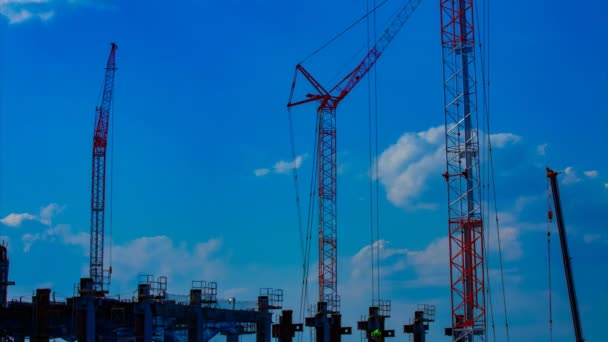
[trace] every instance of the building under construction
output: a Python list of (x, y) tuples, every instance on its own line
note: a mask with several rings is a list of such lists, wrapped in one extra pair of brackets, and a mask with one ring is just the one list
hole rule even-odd
[[(56, 301), (48, 288), (37, 289), (31, 300), (8, 301), (8, 291), (14, 282), (10, 280), (8, 250), (6, 245), (0, 245), (0, 339), (10, 341), (48, 341), (57, 337), (67, 341), (208, 341), (215, 336), (224, 335), (228, 342), (236, 342), (242, 335), (255, 335), (256, 342), (269, 342), (273, 337), (282, 342), (289, 342), (307, 327), (314, 329), (315, 342), (340, 342), (343, 335), (353, 335), (353, 327), (342, 320), (338, 290), (337, 137), (336, 115), (338, 106), (367, 75), (420, 4), (421, 0), (404, 0), (401, 8), (361, 61), (336, 84), (324, 85), (301, 64), (296, 65), (288, 109), (313, 102), (316, 106), (316, 193), (318, 205), (318, 295), (314, 309), (304, 322), (294, 322), (293, 311), (283, 308), (283, 293), (281, 289), (263, 288), (256, 299), (250, 302), (240, 302), (218, 298), (218, 285), (212, 281), (193, 281), (188, 294), (175, 295), (168, 292), (166, 277), (141, 276), (136, 288), (136, 295), (130, 298), (113, 297), (109, 291), (112, 268), (104, 266), (106, 191), (106, 156), (116, 70), (118, 45), (112, 43), (106, 64), (101, 102), (96, 109), (92, 148), (90, 247), (89, 277), (81, 279), (73, 296), (63, 301)], [(440, 0), (441, 40), (443, 63), (446, 168), (443, 175), (448, 192), (447, 232), (449, 241), (450, 288), (451, 308), (444, 310), (450, 314), (451, 325), (443, 331), (452, 341), (486, 341), (487, 330), (484, 249), (484, 221), (481, 204), (480, 145), (477, 125), (477, 89), (475, 51), (474, 0)], [(356, 326), (364, 340), (378, 342), (390, 338), (402, 339), (395, 331), (385, 326), (385, 320), (392, 315), (390, 301), (376, 298)], [(435, 306), (420, 304), (412, 321), (397, 332), (423, 342), (431, 322), (435, 321)], [(572, 278), (568, 264), (567, 271), (578, 342), (582, 337)], [(303, 77), (314, 93), (298, 94), (298, 79)], [(563, 246), (566, 261), (568, 249)]]

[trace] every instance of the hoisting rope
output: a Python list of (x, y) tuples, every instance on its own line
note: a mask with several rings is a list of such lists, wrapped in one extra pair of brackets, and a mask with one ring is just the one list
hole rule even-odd
[(296, 158), (295, 146), (293, 128), (293, 122), (291, 109), (289, 107), (288, 112), (289, 129), (290, 139), (290, 143), (291, 151), (293, 176), (296, 199), (297, 214), (299, 234), (300, 236), (300, 246), (302, 258), (304, 263), (305, 257), (305, 251), (303, 231), (302, 219), (300, 199), (299, 186)]
[[(489, 200), (491, 197), (492, 188), (490, 185), (490, 178), (493, 182), (493, 168), (490, 167), (491, 155), (491, 148), (489, 116), (489, 103), (490, 99), (489, 92), (489, 43), (485, 44), (481, 42), (489, 39), (489, 31), (484, 23), (487, 24), (489, 16), (487, 12), (483, 12), (484, 16), (480, 19), (478, 6), (475, 6), (475, 18), (478, 23), (479, 37), (479, 45), (482, 80), (482, 105), (485, 121), (487, 133), (487, 149), (482, 149), (482, 154), (488, 161), (488, 166), (485, 170), (486, 174), (484, 174), (486, 181), (482, 183), (488, 195), (482, 194)], [(496, 331), (493, 307), (491, 286), (490, 263), (489, 253), (485, 253), (484, 258), (485, 264), (486, 284), (487, 282), (486, 291), (490, 314), (491, 328), (493, 340), (496, 342)], [(482, 231), (482, 245), (485, 240), (486, 251), (490, 252), (490, 238), (485, 239), (485, 235)], [(483, 212), (486, 217), (490, 218), (490, 206), (489, 204)], [(487, 319), (484, 323), (484, 330), (487, 331)], [(486, 230), (490, 231), (491, 227), (489, 221)], [(494, 201), (494, 210), (497, 211), (496, 206), (496, 201)], [(498, 218), (496, 215), (497, 230), (498, 232)], [(488, 63), (485, 63), (486, 57), (487, 53)], [(486, 81), (486, 65), (488, 69)], [(483, 8), (488, 9), (487, 5)], [(487, 50), (483, 50), (485, 46)]]
[[(509, 342), (509, 334), (508, 313), (507, 306), (505, 285), (504, 278), (504, 270), (502, 256), (502, 250), (501, 243), (499, 222), (497, 204), (494, 173), (493, 166), (492, 150), (490, 145), (489, 149), (490, 167), (490, 171), (492, 175), (492, 189), (495, 215), (496, 231), (497, 235), (498, 247), (500, 270), (500, 278), (501, 282), (504, 311), (505, 321), (505, 325), (506, 341)], [(489, 140), (489, 133), (488, 138)]]
[(551, 267), (551, 234), (550, 227), (552, 220), (553, 215), (551, 203), (551, 195), (550, 188), (549, 179), (547, 179), (547, 205), (548, 209), (547, 214), (547, 244), (548, 266), (548, 276), (549, 298), (549, 331), (550, 341), (552, 341), (552, 322), (553, 324), (552, 315), (552, 290)]
[[(374, 260), (375, 256), (374, 231), (373, 210), (373, 181), (370, 176), (369, 183), (369, 213), (371, 260), (371, 304), (374, 305), (375, 301), (375, 264)], [(371, 78), (367, 78), (368, 125), (368, 147), (369, 169), (372, 170), (372, 128), (371, 123), (372, 109), (371, 104), (372, 100), (371, 91)], [(368, 16), (366, 22), (367, 33), (366, 40), (368, 52), (370, 49), (370, 21)], [(366, 0), (366, 13), (369, 13), (369, 6), (370, 0)]]
[[(375, 130), (375, 169), (376, 195), (375, 199), (376, 209), (376, 241), (380, 241), (380, 228), (379, 197), (378, 154), (378, 102), (377, 79), (377, 65), (374, 65), (373, 69), (374, 73), (374, 113), (375, 120), (374, 124)], [(378, 245), (376, 259), (377, 266), (377, 271), (376, 275), (377, 279), (377, 298), (380, 299), (380, 245)], [(376, 0), (374, 0), (373, 29), (373, 35), (374, 43), (377, 39), (376, 10), (379, 6), (376, 6)]]
[[(377, 73), (376, 64), (373, 67), (373, 74), (367, 79), (368, 91), (368, 143), (369, 165), (370, 176), (369, 182), (370, 237), (371, 259), (372, 305), (379, 305), (380, 301), (380, 255), (379, 210), (378, 153), (378, 102), (377, 79)], [(380, 6), (376, 6), (376, 0), (373, 0), (373, 13), (371, 26), (369, 17), (367, 21), (367, 50), (369, 51), (371, 47), (371, 42), (377, 41), (376, 24), (376, 9)], [(369, 5), (370, 1), (368, 0), (366, 10), (370, 14)], [(376, 235), (374, 241), (374, 230)], [(374, 120), (371, 119), (373, 114)]]
[[(313, 216), (315, 205), (318, 177), (317, 169), (318, 161), (318, 157), (315, 152), (313, 155), (313, 161), (311, 171), (311, 179), (309, 193), (309, 200), (308, 211), (307, 226), (306, 249), (306, 257), (305, 266), (306, 266), (304, 278), (304, 297), (301, 303), (301, 321), (303, 321), (303, 316), (306, 310), (306, 306), (308, 305), (308, 280), (310, 272), (310, 261), (312, 241), (313, 220)], [(318, 138), (320, 120), (319, 122), (319, 115), (317, 119), (314, 142), (314, 151), (316, 151), (319, 143)], [(302, 337), (300, 333), (300, 342)]]
[[(496, 190), (491, 140), (490, 121), (490, 28), (490, 1), (486, 1), (484, 6), (483, 21), (481, 21), (481, 28), (479, 44), (479, 48), (481, 52), (480, 58), (483, 90), (483, 109), (486, 114), (485, 119), (488, 149), (489, 173), (491, 181), (493, 199), (498, 247), (502, 293), (504, 310), (506, 341), (509, 341), (509, 335), (508, 314), (506, 298), (506, 294), (504, 280), (504, 270), (502, 258), (502, 249), (500, 235), (500, 230), (497, 205)], [(479, 11), (477, 6), (475, 8), (476, 16), (479, 20)], [(493, 315), (493, 311), (491, 313), (493, 328), (494, 330)], [(488, 273), (488, 284), (489, 282), (489, 268), (486, 266)], [(487, 70), (487, 79), (486, 76), (486, 68)]]
[[(484, 263), (486, 278), (486, 293), (490, 316), (492, 335), (494, 342), (496, 342), (496, 326), (494, 318), (494, 306), (492, 300), (492, 293), (490, 269), (490, 253), (484, 254)], [(488, 110), (489, 97), (485, 91), (489, 91), (489, 82), (486, 84), (484, 62), (484, 51), (483, 47), (487, 47), (487, 44), (479, 43), (479, 48), (481, 55), (483, 96), (483, 109), (486, 114)], [(489, 182), (490, 178), (490, 168), (486, 166), (481, 174), (484, 180), (482, 183), (482, 199), (481, 203), (485, 202), (484, 198), (489, 200), (491, 187)], [(484, 24), (488, 21), (483, 17), (480, 18), (477, 3), (475, 3), (475, 14), (479, 19), (480, 25), (477, 26), (477, 30), (482, 32), (476, 32), (483, 42), (483, 38), (487, 39), (487, 35), (483, 35), (486, 31)], [(492, 226), (488, 223), (482, 235), (485, 241), (485, 250), (489, 252), (491, 239), (490, 235)], [(482, 155), (482, 160), (489, 160), (489, 150), (484, 147), (481, 151)], [(483, 217), (490, 217), (490, 212), (491, 206), (489, 205), (482, 209)], [(487, 319), (484, 323), (484, 329), (487, 333)], [(480, 167), (484, 166), (481, 162)]]
[[(114, 142), (114, 118), (115, 114), (114, 109), (114, 100), (111, 104), (111, 114), (110, 118), (111, 122), (110, 133), (111, 137), (110, 162), (110, 187), (109, 226), (110, 230), (109, 243), (109, 249), (108, 288), (107, 290), (109, 294), (109, 289), (111, 280), (112, 268), (112, 257), (113, 235), (113, 191), (114, 159), (114, 151), (115, 147)], [(103, 275), (103, 269), (102, 272)]]
[[(303, 261), (302, 268), (302, 283), (299, 315), (300, 321), (303, 321), (308, 301), (308, 281), (310, 270), (310, 252), (312, 243), (313, 211), (314, 213), (317, 173), (316, 174), (317, 160), (317, 154), (313, 152), (313, 161), (312, 165), (310, 186), (306, 232), (303, 232), (303, 224), (302, 219), (298, 172), (297, 172), (295, 140), (293, 129), (293, 119), (291, 109), (288, 109), (288, 116), (290, 136), (290, 144), (293, 163), (292, 167), (294, 186), (296, 193), (296, 203), (298, 218), (298, 222), (300, 237), (300, 243)], [(313, 151), (316, 151), (318, 142), (318, 115), (315, 133)], [(298, 334), (298, 341), (302, 341), (302, 334)]]
[(332, 38), (310, 54), (297, 64), (302, 64), (313, 56), (321, 51), (325, 48), (343, 35), (355, 26), (365, 19), (373, 12), (374, 12), (388, 2), (390, 0), (384, 0), (383, 2), (373, 8), (372, 11), (367, 10), (367, 13), (362, 16), (346, 28), (341, 32)]

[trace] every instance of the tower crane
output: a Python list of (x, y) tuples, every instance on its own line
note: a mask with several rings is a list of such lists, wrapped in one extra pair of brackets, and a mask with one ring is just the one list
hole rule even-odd
[(557, 180), (558, 172), (551, 170), (553, 169), (546, 168), (547, 176), (550, 181), (556, 214), (556, 218), (562, 252), (563, 260), (569, 298), (576, 342), (584, 342), (576, 294), (574, 283), (573, 275), (571, 267), (570, 258), (561, 205), (561, 201), (559, 191)]
[(106, 157), (110, 113), (114, 84), (114, 79), (116, 68), (115, 56), (117, 48), (116, 43), (111, 43), (111, 50), (107, 62), (105, 74), (101, 105), (96, 108), (92, 156), (92, 178), (91, 201), (91, 224), (90, 247), (90, 274), (93, 284), (93, 291), (99, 295), (103, 295), (108, 292), (111, 273), (111, 267), (107, 270), (104, 269), (104, 235), (105, 213)]
[[(336, 110), (339, 104), (363, 78), (370, 70), (418, 6), (422, 0), (408, 0), (360, 63), (349, 73), (331, 88), (326, 88), (318, 81), (300, 64), (296, 65), (288, 108), (311, 102), (317, 102), (318, 136), (318, 148), (317, 152), (318, 168), (319, 223), (318, 228), (319, 243), (318, 258), (318, 273), (319, 293), (316, 318), (307, 319), (306, 326), (316, 326), (317, 341), (322, 342), (333, 341), (340, 341), (340, 334), (350, 334), (350, 328), (340, 328), (339, 298), (337, 290), (337, 186), (336, 123)], [(307, 94), (305, 99), (293, 100), (297, 77), (301, 73), (316, 90), (316, 94)], [(331, 324), (327, 315), (331, 314)]]
[(479, 149), (478, 132), (475, 124), (477, 117), (475, 69), (475, 43), (473, 13), (474, 15), (473, 0), (440, 0), (441, 45), (442, 44), (446, 154), (446, 171), (443, 175), (447, 183), (448, 197), (448, 224), (450, 267), (451, 301), (451, 327), (445, 329), (445, 334), (452, 337), (453, 341), (463, 341), (472, 342), (479, 336), (483, 339), (486, 333), (486, 313), (485, 309), (483, 225), (481, 202), (481, 191), (479, 175)]

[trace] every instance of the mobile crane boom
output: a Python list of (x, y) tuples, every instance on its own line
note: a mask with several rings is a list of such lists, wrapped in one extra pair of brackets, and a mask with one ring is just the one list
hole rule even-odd
[(584, 342), (582, 331), (577, 299), (574, 284), (569, 252), (566, 235), (561, 205), (561, 202), (558, 185), (557, 178), (558, 173), (547, 167), (547, 176), (550, 181), (554, 203), (556, 220), (558, 229), (562, 253), (568, 292), (575, 335), (576, 342)]

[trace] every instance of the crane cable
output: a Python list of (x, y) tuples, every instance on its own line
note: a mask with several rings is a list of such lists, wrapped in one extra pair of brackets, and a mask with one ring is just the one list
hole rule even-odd
[[(110, 203), (109, 224), (110, 228), (109, 251), (109, 263), (108, 286), (108, 293), (111, 280), (112, 268), (112, 261), (113, 239), (113, 206), (114, 202), (113, 198), (114, 190), (113, 192), (114, 176), (114, 158), (115, 154), (114, 133), (115, 101), (111, 101), (111, 110), (110, 115), (111, 125), (110, 129), (111, 137), (110, 162), (111, 163), (110, 178)], [(113, 86), (113, 97), (116, 93), (116, 84), (114, 81)]]
[[(376, 295), (375, 284), (375, 264), (374, 260), (375, 256), (374, 230), (373, 215), (373, 181), (370, 176), (369, 183), (369, 201), (370, 237), (371, 259), (371, 306), (375, 304)], [(367, 77), (367, 88), (368, 94), (367, 98), (368, 106), (368, 147), (369, 167), (371, 172), (372, 164), (372, 127), (371, 123), (372, 119), (372, 107), (371, 78)], [(368, 16), (366, 21), (367, 27), (367, 50), (370, 51), (370, 20)], [(366, 13), (369, 13), (369, 6), (370, 0), (366, 0)]]
[[(318, 178), (317, 179), (318, 172), (317, 174), (318, 157), (317, 153), (313, 153), (313, 161), (311, 169), (311, 177), (309, 193), (309, 199), (307, 223), (306, 242), (306, 256), (304, 276), (305, 277), (304, 288), (304, 296), (303, 301), (301, 304), (302, 318), (306, 309), (305, 308), (308, 303), (308, 279), (310, 271), (310, 261), (312, 241), (313, 218), (315, 203)], [(317, 120), (314, 138), (313, 151), (317, 151), (319, 140), (318, 142), (319, 125), (320, 123), (318, 115)]]
[[(111, 120), (110, 131), (111, 138), (110, 161), (110, 185), (109, 226), (110, 230), (109, 247), (109, 262), (108, 285), (108, 294), (111, 279), (112, 267), (112, 255), (113, 233), (113, 194), (114, 158), (114, 151), (115, 147), (114, 142), (114, 102), (112, 102), (111, 105), (112, 106), (110, 120)], [(103, 269), (102, 272), (103, 275)]]
[[(484, 173), (480, 173), (484, 179), (482, 183), (482, 196), (488, 199), (491, 198), (491, 188), (490, 184), (491, 174), (489, 159), (491, 151), (489, 124), (489, 71), (488, 72), (488, 82), (486, 82), (485, 70), (486, 68), (484, 64), (485, 57), (484, 53), (488, 53), (489, 49), (487, 51), (482, 48), (485, 46), (489, 46), (489, 44), (484, 45), (480, 42), (479, 44), (482, 75), (482, 103), (483, 113), (486, 113), (485, 120), (487, 127), (487, 144), (486, 148), (481, 149), (484, 160), (488, 160), (488, 166), (485, 168)], [(496, 334), (493, 305), (492, 298), (489, 253), (484, 256), (484, 267), (487, 272), (486, 281), (487, 285), (485, 289), (488, 297), (488, 302), (490, 313), (491, 325), (493, 340), (496, 341)], [(487, 20), (481, 21), (477, 5), (475, 8), (475, 20), (481, 23), (477, 27), (482, 29), (479, 33), (480, 41), (484, 41), (484, 39), (488, 39), (487, 28), (485, 25), (489, 16), (486, 12), (482, 18)], [(485, 244), (486, 251), (490, 251), (490, 238), (485, 239), (482, 232), (482, 245)], [(482, 206), (482, 213), (483, 217), (490, 217), (490, 204), (484, 210)], [(487, 319), (484, 322), (484, 330), (487, 331)], [(490, 231), (490, 224), (488, 224), (488, 231)], [(479, 167), (482, 168), (482, 162)]]
[[(504, 309), (505, 325), (506, 341), (509, 341), (509, 334), (508, 315), (504, 277), (504, 270), (502, 258), (502, 251), (498, 213), (497, 206), (496, 190), (491, 140), (490, 121), (490, 17), (490, 1), (487, 1), (484, 7), (485, 10), (483, 14), (485, 21), (481, 22), (486, 24), (482, 30), (485, 35), (480, 35), (481, 39), (479, 45), (481, 52), (480, 56), (483, 91), (483, 107), (486, 114), (486, 123), (488, 151), (489, 173), (491, 181), (495, 218), (497, 238), (500, 269), (500, 276)], [(478, 7), (475, 7), (476, 17), (479, 19)], [(485, 42), (485, 51), (483, 48), (482, 42)], [(487, 69), (487, 80), (486, 77), (486, 67)], [(488, 275), (488, 282), (490, 278)]]
[[(303, 261), (302, 268), (302, 282), (299, 318), (303, 321), (308, 301), (308, 279), (310, 267), (310, 253), (312, 242), (313, 211), (314, 211), (316, 187), (316, 176), (317, 154), (313, 152), (313, 161), (309, 197), (307, 223), (305, 235), (303, 235), (303, 228), (301, 203), (300, 199), (299, 182), (296, 162), (295, 141), (293, 127), (293, 119), (291, 109), (288, 109), (288, 115), (290, 138), (290, 142), (293, 164), (292, 168), (295, 192), (296, 192), (296, 204), (298, 216), (298, 222), (300, 237), (300, 243)], [(313, 151), (316, 151), (318, 143), (318, 115), (315, 134)], [(302, 334), (298, 334), (298, 341), (302, 341)]]
[(298, 225), (300, 237), (300, 242), (301, 254), (304, 261), (305, 259), (305, 249), (303, 235), (302, 216), (301, 211), (300, 198), (299, 187), (298, 174), (296, 166), (296, 156), (294, 139), (293, 128), (293, 121), (292, 116), (291, 109), (288, 109), (289, 132), (290, 134), (290, 143), (291, 151), (293, 176), (295, 191), (295, 196), (297, 211)]
[(309, 59), (321, 51), (339, 38), (355, 26), (365, 19), (373, 12), (374, 12), (388, 2), (390, 0), (384, 0), (383, 2), (373, 8), (372, 11), (367, 11), (364, 15), (359, 18), (338, 34), (333, 37), (321, 46), (315, 50), (297, 64), (302, 64)]
[[(377, 65), (374, 65), (373, 69), (374, 73), (374, 113), (375, 121), (374, 125), (375, 129), (375, 169), (376, 195), (375, 199), (376, 209), (376, 241), (380, 242), (380, 223), (379, 219), (380, 215), (379, 210), (379, 197), (378, 154), (378, 102), (377, 79)], [(376, 272), (377, 282), (377, 297), (379, 301), (380, 295), (380, 246), (379, 245), (376, 251), (377, 274)], [(377, 40), (376, 9), (376, 0), (374, 0), (373, 32), (374, 40), (375, 42)]]
[[(367, 78), (368, 84), (368, 144), (370, 177), (369, 181), (370, 215), (370, 235), (371, 259), (372, 305), (380, 305), (380, 255), (379, 208), (378, 152), (378, 100), (377, 77), (377, 66), (373, 65), (373, 82), (371, 77)], [(369, 15), (373, 11), (371, 28), (373, 29), (370, 33), (370, 23), (368, 17), (367, 24), (367, 49), (370, 50), (370, 40), (375, 42), (377, 39), (376, 9), (383, 5), (386, 1), (377, 6), (375, 0), (373, 0), (373, 8), (371, 12), (369, 10), (369, 0), (368, 0), (366, 9)], [(374, 118), (373, 123), (372, 121), (372, 111)], [(376, 234), (374, 242), (374, 230)], [(375, 210), (375, 221), (374, 218), (374, 208)], [(374, 304), (374, 297), (377, 302)]]
[(549, 331), (550, 341), (552, 341), (552, 325), (553, 321), (552, 308), (552, 290), (551, 267), (551, 234), (550, 227), (552, 220), (553, 213), (551, 209), (551, 194), (549, 186), (549, 179), (547, 179), (547, 189), (546, 187), (547, 195), (547, 205), (548, 209), (547, 214), (547, 244), (548, 266), (548, 276), (549, 298)]

